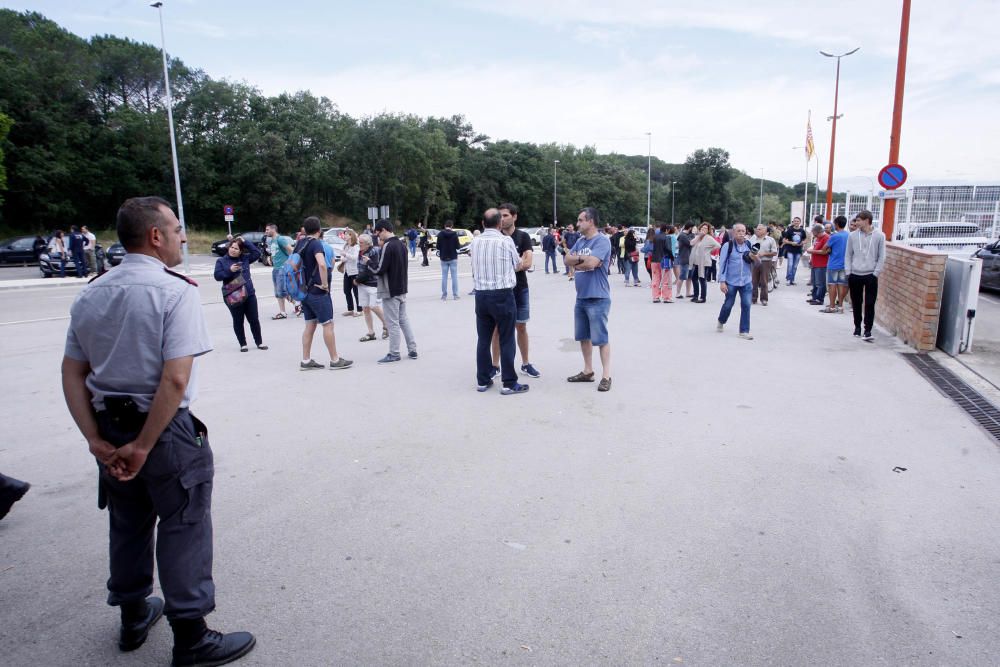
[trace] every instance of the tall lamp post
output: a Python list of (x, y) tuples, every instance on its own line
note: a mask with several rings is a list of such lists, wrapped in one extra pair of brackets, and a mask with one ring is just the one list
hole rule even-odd
[(553, 227), (558, 227), (557, 218), (557, 169), (560, 162), (558, 159), (554, 161), (553, 196)]
[(822, 51), (819, 52), (826, 57), (835, 58), (837, 62), (836, 73), (834, 108), (832, 119), (831, 152), (829, 162), (827, 191), (826, 196), (827, 216), (831, 216), (833, 201), (833, 181), (836, 133), (838, 113), (839, 83), (840, 62), (841, 58), (851, 55), (860, 49), (860, 46), (850, 51), (842, 54), (836, 55)]
[(759, 211), (758, 221), (758, 225), (762, 224), (762, 216), (764, 193), (764, 168), (761, 169), (760, 188)]
[[(179, 172), (178, 159), (172, 109), (172, 101), (168, 70), (168, 63), (165, 48), (165, 40), (162, 13), (162, 2), (153, 2), (150, 6), (158, 10), (161, 32), (161, 50), (163, 62), (168, 119), (170, 141), (172, 154), (173, 171), (178, 212), (178, 217), (182, 232), (186, 236), (186, 229)], [(188, 246), (186, 242), (182, 245), (183, 259), (183, 269), (185, 273), (189, 272)]]
[(651, 132), (646, 132), (648, 140), (647, 175), (647, 205), (646, 228), (648, 229), (650, 225), (651, 209)]
[(671, 181), (671, 226), (675, 225), (674, 219), (675, 203), (675, 198), (674, 193), (677, 182), (675, 181)]

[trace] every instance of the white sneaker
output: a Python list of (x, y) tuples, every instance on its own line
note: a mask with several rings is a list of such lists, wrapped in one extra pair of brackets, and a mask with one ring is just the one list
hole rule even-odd
[(723, 323), (719, 322), (717, 324), (716, 331), (720, 333), (724, 332), (724, 327)]
[(744, 332), (746, 333), (741, 333), (739, 334), (739, 338), (746, 340), (753, 340), (753, 336), (748, 332)]

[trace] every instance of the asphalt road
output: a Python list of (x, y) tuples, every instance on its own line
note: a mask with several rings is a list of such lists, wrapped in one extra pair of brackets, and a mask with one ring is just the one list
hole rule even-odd
[[(254, 630), (259, 644), (244, 665), (604, 664), (741, 665), (995, 665), (1000, 654), (1000, 450), (968, 417), (912, 371), (899, 354), (907, 350), (882, 334), (873, 345), (852, 338), (847, 316), (821, 315), (805, 304), (805, 287), (779, 288), (766, 308), (753, 309), (753, 342), (713, 331), (721, 296), (713, 285), (709, 304), (651, 304), (648, 290), (615, 286), (610, 328), (615, 384), (608, 394), (564, 381), (582, 365), (572, 335), (573, 286), (563, 278), (532, 273), (531, 359), (543, 374), (523, 396), (474, 391), (474, 300), (465, 274), (461, 301), (439, 301), (436, 263), (424, 270), (411, 263), (411, 315), (421, 358), (380, 367), (385, 342), (360, 343), (361, 321), (336, 315), (339, 350), (356, 365), (344, 372), (298, 372), (300, 320), (263, 321), (267, 352), (239, 353), (216, 284), (204, 279), (201, 294), (216, 350), (199, 361), (200, 395), (193, 409), (209, 426), (217, 465), (214, 505), (218, 610), (208, 620), (218, 628)], [(7, 391), (0, 469), (35, 485), (0, 524), (0, 654), (5, 665), (168, 665), (172, 636), (163, 622), (138, 652), (122, 656), (115, 647), (117, 612), (105, 605), (107, 515), (97, 510), (94, 465), (62, 402), (58, 370), (73, 288), (0, 290), (0, 373)], [(257, 276), (264, 317), (274, 312), (265, 274)]]

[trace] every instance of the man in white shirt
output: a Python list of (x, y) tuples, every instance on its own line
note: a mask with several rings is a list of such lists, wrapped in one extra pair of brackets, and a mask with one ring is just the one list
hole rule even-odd
[(89, 230), (87, 226), (81, 226), (81, 232), (85, 240), (84, 251), (89, 272), (97, 273), (96, 250), (96, 236)]
[(502, 396), (527, 392), (528, 385), (518, 383), (518, 376), (514, 366), (515, 352), (515, 328), (516, 306), (514, 292), (516, 281), (515, 271), (521, 261), (513, 240), (499, 231), (501, 215), (498, 209), (492, 207), (484, 213), (482, 221), (484, 232), (473, 240), (470, 249), (476, 305), (477, 341), (477, 391), (484, 392), (493, 386), (491, 344), (494, 328), (499, 333), (501, 378), (503, 383)]

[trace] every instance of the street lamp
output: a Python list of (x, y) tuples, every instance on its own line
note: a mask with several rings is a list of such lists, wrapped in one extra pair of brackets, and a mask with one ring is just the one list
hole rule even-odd
[[(165, 48), (165, 42), (162, 12), (162, 2), (153, 2), (150, 6), (158, 10), (161, 32), (161, 50), (163, 62), (169, 131), (172, 155), (173, 170), (178, 211), (178, 217), (182, 232), (186, 238), (186, 229), (179, 172), (174, 125), (172, 113), (172, 102), (168, 70), (168, 63)], [(183, 269), (185, 273), (189, 272), (188, 247), (186, 242), (182, 245), (183, 259)]]
[(832, 58), (836, 58), (837, 62), (836, 75), (834, 109), (832, 118), (831, 153), (829, 161), (827, 197), (827, 209), (826, 214), (828, 218), (832, 215), (834, 162), (835, 152), (836, 131), (838, 115), (839, 82), (840, 62), (841, 58), (851, 55), (859, 50), (860, 46), (851, 51), (838, 55), (820, 51), (821, 55)]
[(674, 225), (675, 197), (674, 196), (675, 187), (677, 183), (676, 181), (671, 181), (671, 226), (675, 226)]
[(554, 160), (554, 168), (553, 191), (553, 227), (557, 227), (557, 172), (558, 164), (561, 162), (557, 159), (558, 160)]
[(651, 199), (651, 132), (646, 132), (648, 140), (647, 188), (647, 207), (646, 228), (648, 229), (650, 225)]
[(760, 188), (759, 211), (758, 222), (759, 226), (762, 222), (763, 198), (764, 196), (764, 168), (761, 169)]

